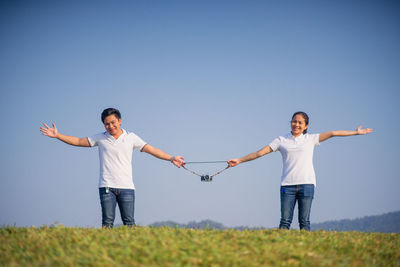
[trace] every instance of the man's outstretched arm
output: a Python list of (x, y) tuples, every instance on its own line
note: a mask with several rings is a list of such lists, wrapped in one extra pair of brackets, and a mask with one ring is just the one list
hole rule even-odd
[(59, 133), (55, 124), (54, 123), (52, 124), (53, 128), (49, 127), (48, 125), (44, 123), (44, 127), (40, 127), (40, 131), (41, 131), (43, 135), (53, 138), (56, 138), (70, 145), (84, 147), (90, 147), (89, 141), (86, 137), (84, 138), (69, 136)]
[(148, 144), (147, 144), (140, 150), (160, 159), (167, 160), (171, 161), (173, 164), (179, 168), (180, 167), (184, 164), (183, 157), (179, 156), (176, 156), (174, 157), (167, 153), (163, 151)]

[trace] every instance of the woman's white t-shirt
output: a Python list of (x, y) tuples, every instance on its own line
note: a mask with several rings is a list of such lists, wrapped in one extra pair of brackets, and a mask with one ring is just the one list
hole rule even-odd
[(302, 134), (296, 138), (289, 132), (286, 136), (280, 136), (272, 141), (269, 145), (274, 152), (278, 150), (281, 152), (283, 162), (283, 166), (281, 180), (281, 185), (284, 186), (288, 185), (309, 184), (316, 185), (316, 178), (313, 163), (313, 157), (314, 147), (319, 144), (319, 134)]
[(116, 139), (107, 132), (97, 134), (87, 138), (91, 147), (95, 146), (99, 146), (100, 171), (99, 184), (99, 188), (104, 187), (108, 187), (126, 189), (135, 189), (132, 176), (132, 154), (135, 149), (141, 150), (147, 144), (142, 139), (135, 134), (122, 129), (123, 133)]

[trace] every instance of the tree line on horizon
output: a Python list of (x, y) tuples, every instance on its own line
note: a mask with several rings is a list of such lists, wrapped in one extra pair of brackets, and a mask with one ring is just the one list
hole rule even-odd
[[(400, 210), (395, 212), (392, 212), (374, 216), (366, 216), (361, 218), (336, 220), (328, 221), (320, 223), (315, 223), (311, 225), (311, 230), (340, 231), (352, 231), (371, 232), (394, 233), (400, 233)], [(228, 227), (225, 226), (221, 223), (210, 220), (203, 220), (199, 222), (191, 221), (186, 224), (182, 224), (172, 221), (164, 221), (151, 224), (148, 226), (155, 227), (161, 227), (166, 226), (174, 228), (206, 229), (217, 229), (222, 230), (226, 229), (245, 230), (256, 230), (267, 229), (263, 227), (250, 227), (246, 226)]]

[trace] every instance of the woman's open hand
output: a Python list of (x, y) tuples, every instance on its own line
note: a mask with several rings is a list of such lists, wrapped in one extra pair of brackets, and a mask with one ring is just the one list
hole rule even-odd
[(357, 133), (358, 135), (362, 135), (367, 134), (372, 132), (372, 130), (373, 129), (369, 128), (362, 129), (362, 128), (361, 124), (357, 129)]

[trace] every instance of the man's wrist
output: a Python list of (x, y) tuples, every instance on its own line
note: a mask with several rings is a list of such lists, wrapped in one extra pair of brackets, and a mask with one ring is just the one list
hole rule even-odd
[(173, 156), (170, 158), (170, 162), (174, 162), (173, 161), (175, 158), (175, 156)]

